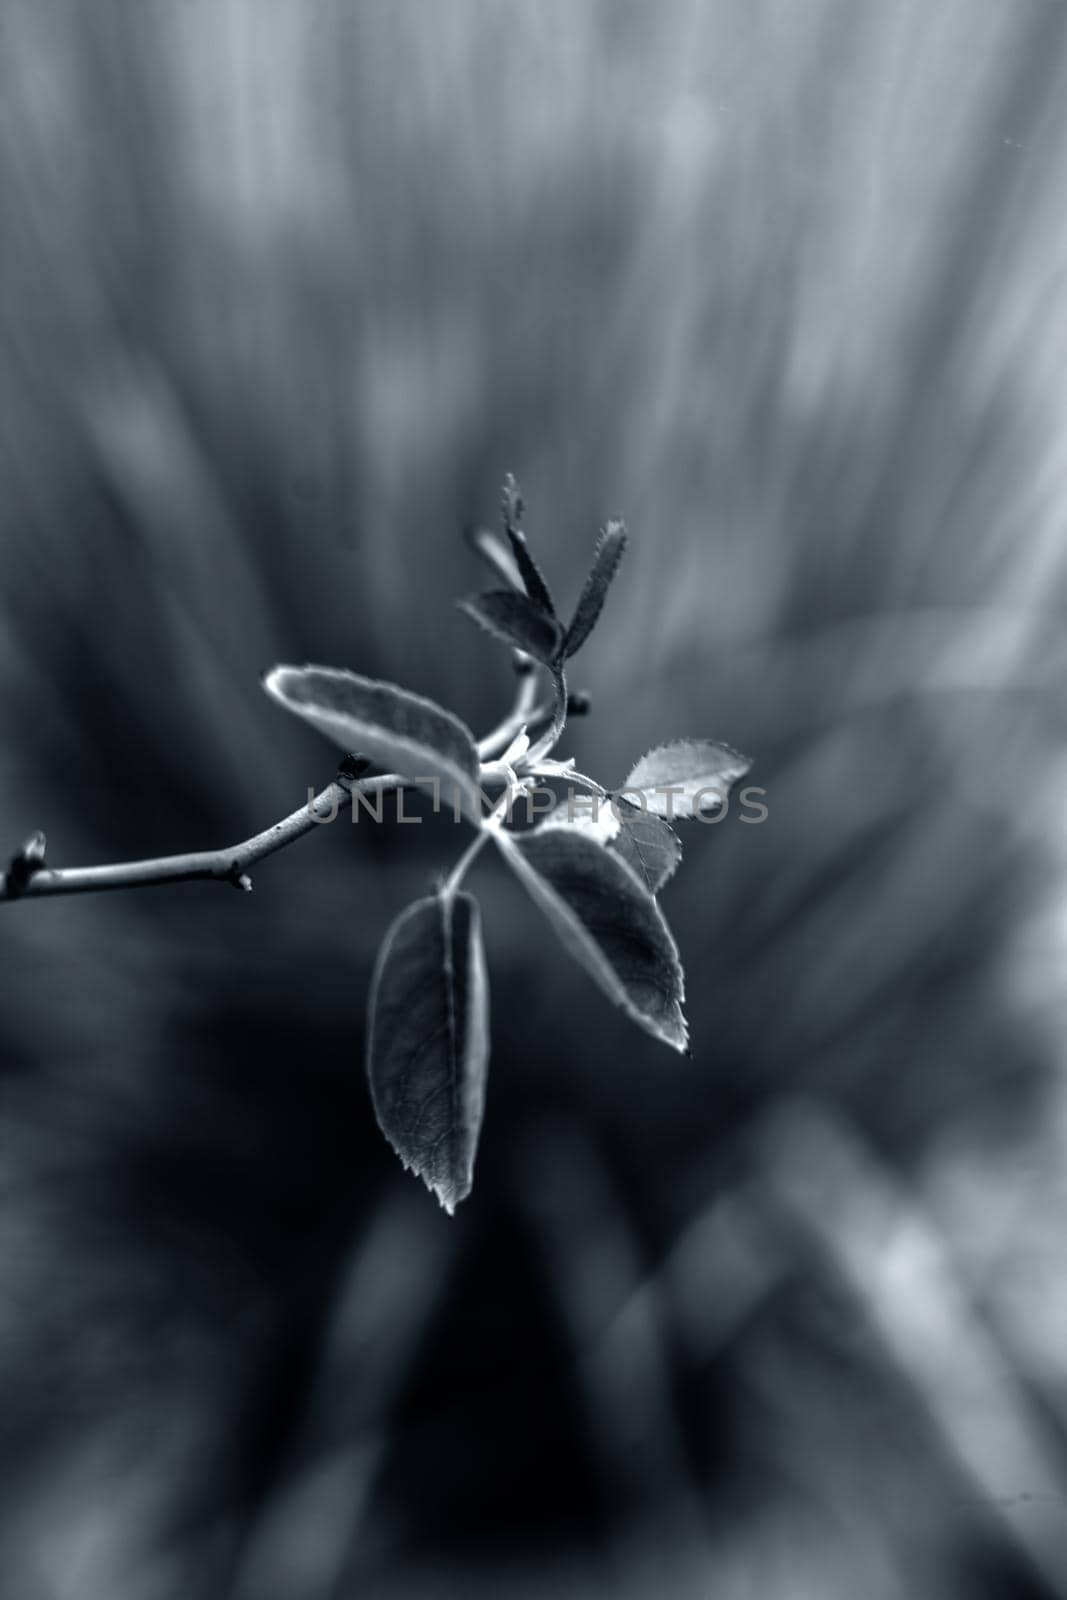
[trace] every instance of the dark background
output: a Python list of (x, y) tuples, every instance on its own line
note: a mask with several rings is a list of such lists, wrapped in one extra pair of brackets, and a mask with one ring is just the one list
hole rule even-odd
[(137, 4), (5, 0), (0, 11), (0, 812), (8, 851), (41, 826), (56, 866), (219, 845), (254, 833), (330, 777), (333, 753), (262, 695), (258, 674), (276, 660), (335, 662), (430, 693), (483, 731), (511, 700), (507, 659), (450, 605), (480, 580), (460, 528), (493, 515), (505, 470), (522, 479), (534, 541), (558, 594), (572, 600), (605, 517), (625, 516), (632, 543), (600, 628), (573, 671), (595, 703), (562, 750), (611, 783), (652, 743), (691, 733), (750, 750), (769, 820), (688, 829), (684, 867), (663, 898), (688, 970), (694, 1061), (676, 1059), (613, 1012), (492, 859), (478, 863), (492, 980), (493, 1064), (474, 1194), (449, 1221), (375, 1131), (362, 1069), (365, 994), (380, 935), (459, 849), (454, 827), (327, 829), (260, 867), (251, 897), (208, 884), (0, 907), (0, 1592), (5, 1600), (418, 1600), (441, 1596), (968, 1600), (1067, 1593), (1063, 717), (1067, 344), (1067, 8), (1050, 0), (398, 0), (146, 0)]

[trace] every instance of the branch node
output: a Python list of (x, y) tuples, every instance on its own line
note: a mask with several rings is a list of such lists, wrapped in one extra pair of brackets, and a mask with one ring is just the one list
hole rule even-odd
[(6, 875), (6, 887), (8, 896), (13, 899), (25, 891), (34, 873), (45, 868), (46, 837), (43, 831), (37, 830), (27, 838), (11, 860)]
[(361, 756), (351, 754), (347, 754), (340, 763), (338, 769), (338, 777), (345, 780), (354, 781), (360, 778), (368, 770), (372, 763)]

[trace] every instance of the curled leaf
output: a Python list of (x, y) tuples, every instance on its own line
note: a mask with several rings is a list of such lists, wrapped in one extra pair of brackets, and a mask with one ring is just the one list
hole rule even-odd
[(548, 665), (559, 655), (562, 631), (557, 621), (538, 607), (523, 593), (508, 590), (487, 592), (464, 597), (457, 602), (459, 608), (493, 636)]
[(713, 811), (725, 803), (730, 787), (749, 771), (751, 760), (725, 744), (708, 741), (679, 741), (655, 748), (641, 758), (619, 789), (619, 793), (653, 814), (670, 818), (688, 818), (705, 811)]
[(372, 982), (368, 1026), (367, 1069), (375, 1112), (382, 1131), (406, 1167), (419, 1175), (449, 1213), (469, 1194), (484, 1107), (489, 1049), (488, 991), (478, 903), (465, 893), (426, 897), (405, 910), (389, 929), (381, 947)]
[(343, 669), (310, 665), (301, 667), (282, 665), (274, 667), (263, 680), (266, 691), (288, 710), (330, 738), (345, 751), (361, 754), (380, 767), (429, 788), (436, 779), (453, 786), (468, 818), (481, 822), (478, 783), (480, 764), (472, 733), (459, 718), (430, 700), (389, 684), (370, 680)]
[(555, 929), (562, 942), (612, 1000), (649, 1033), (681, 1052), (687, 1049), (687, 1028), (683, 1012), (684, 980), (675, 942), (655, 901), (616, 853), (597, 842), (587, 830), (556, 825), (519, 835), (495, 834), (503, 854)]
[(611, 521), (604, 528), (599, 538), (593, 562), (564, 642), (564, 653), (569, 659), (585, 642), (599, 618), (607, 593), (625, 549), (626, 535), (624, 524), (619, 521)]
[(614, 802), (620, 822), (611, 840), (611, 846), (629, 866), (651, 895), (656, 895), (677, 869), (682, 853), (681, 841), (667, 823), (651, 811), (644, 811), (624, 800)]

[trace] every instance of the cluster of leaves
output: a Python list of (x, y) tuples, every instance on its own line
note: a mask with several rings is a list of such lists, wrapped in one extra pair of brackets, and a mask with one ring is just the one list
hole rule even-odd
[[(514, 651), (519, 671), (546, 670), (552, 697), (492, 760), (459, 717), (422, 696), (338, 668), (277, 666), (265, 678), (265, 688), (281, 704), (352, 754), (412, 785), (451, 784), (461, 813), (477, 836), (446, 880), (400, 915), (385, 936), (372, 978), (366, 1064), (379, 1127), (407, 1167), (419, 1174), (449, 1213), (469, 1194), (484, 1107), (489, 1050), (488, 988), (479, 907), (460, 884), (482, 843), (490, 838), (570, 952), (615, 1003), (652, 1036), (688, 1055), (683, 972), (677, 948), (656, 897), (679, 863), (682, 848), (668, 817), (693, 815), (695, 797), (712, 793), (721, 799), (749, 765), (726, 745), (695, 740), (658, 747), (640, 759), (618, 791), (608, 791), (552, 756), (569, 712), (565, 665), (592, 633), (624, 551), (627, 534), (619, 521), (606, 524), (573, 616), (564, 626), (522, 527), (523, 506), (517, 485), (509, 475), (502, 497), (503, 536), (481, 529), (471, 536), (474, 547), (504, 586), (460, 600), (462, 610)], [(596, 814), (555, 813), (525, 831), (510, 827), (513, 800), (543, 780), (565, 778), (590, 792)], [(486, 811), (486, 785), (503, 785), (503, 796)]]

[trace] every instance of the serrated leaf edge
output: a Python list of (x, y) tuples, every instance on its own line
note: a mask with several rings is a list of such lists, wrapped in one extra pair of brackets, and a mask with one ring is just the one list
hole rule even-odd
[[(558, 655), (562, 638), (562, 630), (557, 619), (535, 604), (523, 590), (498, 590), (474, 593), (461, 597), (455, 601), (456, 607), (492, 637), (514, 649), (520, 649), (532, 655), (544, 665), (550, 666)], [(533, 650), (530, 643), (520, 640), (478, 608), (477, 602), (487, 594), (500, 595), (525, 601), (530, 607), (532, 612), (555, 631), (555, 648), (549, 655), (543, 655)]]
[[(381, 978), (396, 938), (402, 928), (429, 904), (436, 903), (441, 914), (445, 960), (446, 989), (448, 997), (450, 1058), (454, 1063), (455, 1009), (451, 909), (456, 897), (470, 901), (472, 938), (471, 943), (472, 1003), (469, 1009), (476, 1014), (483, 1054), (482, 1074), (487, 1075), (489, 1062), (488, 1006), (488, 979), (479, 906), (473, 896), (438, 893), (415, 901), (396, 916), (384, 935), (375, 960), (369, 991), (365, 1054), (365, 1069), (378, 1128), (405, 1170), (419, 1178), (449, 1216), (454, 1216), (455, 1207), (470, 1195), (473, 1185), (473, 1170), (480, 1134), (480, 1121), (475, 1137), (469, 1168), (457, 1186), (454, 1198), (450, 1202), (430, 1177), (405, 1155), (383, 1123), (372, 1072), (378, 991)], [(464, 1087), (462, 1074), (452, 1066), (452, 1122), (455, 1129), (458, 1093)]]
[[(563, 643), (563, 654), (568, 660), (584, 645), (597, 623), (626, 548), (627, 530), (621, 521), (613, 519), (606, 524), (599, 534), (590, 568)], [(600, 569), (602, 556), (610, 541), (616, 542), (613, 553), (604, 573)]]
[(560, 895), (524, 858), (515, 840), (504, 831), (494, 829), (494, 838), (503, 856), (536, 903), (551, 902), (569, 927), (576, 941), (591, 956), (591, 964), (587, 969), (610, 999), (647, 1033), (681, 1054), (689, 1055), (689, 1029), (683, 1008), (685, 999), (685, 980), (679, 952), (672, 933), (656, 902), (626, 862), (607, 847), (597, 844), (631, 880), (636, 891), (645, 901), (650, 902), (661, 924), (673, 968), (678, 980), (677, 1005), (681, 1031), (680, 1040), (673, 1037), (634, 1005), (624, 985), (592, 936)]
[[(686, 749), (694, 745), (709, 744), (725, 752), (741, 764), (741, 771), (730, 782), (729, 788), (746, 776), (753, 764), (753, 758), (746, 756), (724, 740), (702, 737), (698, 738), (680, 738), (652, 746), (635, 761), (626, 779), (609, 793), (624, 798), (630, 792), (654, 792), (654, 787), (632, 782), (634, 775), (644, 761), (654, 754)], [(691, 813), (673, 813), (669, 821), (691, 820)], [(655, 810), (654, 815), (664, 815)]]
[[(655, 898), (672, 879), (681, 864), (684, 854), (682, 841), (666, 819), (655, 813), (650, 813), (667, 828), (676, 847), (676, 851), (668, 870), (654, 888), (649, 881), (645, 891)], [(644, 864), (644, 855), (639, 838), (632, 831), (629, 836), (632, 840), (642, 863), (642, 870), (647, 878), (651, 877)], [(618, 841), (626, 824), (620, 822), (619, 830), (611, 839), (608, 846), (618, 854)], [(629, 863), (622, 857), (622, 865), (629, 867)], [(633, 808), (641, 815), (647, 815), (638, 808)]]

